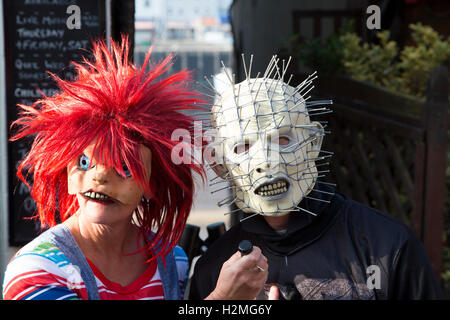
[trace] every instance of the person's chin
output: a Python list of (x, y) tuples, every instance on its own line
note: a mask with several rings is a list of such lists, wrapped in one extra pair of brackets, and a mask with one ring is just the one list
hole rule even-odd
[(85, 219), (83, 220), (92, 224), (104, 224), (106, 225), (111, 224), (115, 222), (112, 218), (111, 216), (107, 216), (104, 214), (102, 214), (90, 212), (90, 213), (85, 214)]
[(85, 209), (81, 211), (85, 221), (96, 224), (110, 224), (115, 222), (116, 213), (115, 215), (113, 210), (109, 210), (104, 206), (94, 203), (89, 203), (83, 208)]

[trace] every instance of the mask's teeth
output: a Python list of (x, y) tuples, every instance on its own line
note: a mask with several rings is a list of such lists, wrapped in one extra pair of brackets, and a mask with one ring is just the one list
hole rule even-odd
[(85, 196), (92, 199), (104, 200), (108, 198), (108, 196), (98, 193), (91, 191), (87, 191), (89, 192), (84, 193)]
[(279, 181), (268, 185), (262, 186), (256, 193), (261, 196), (270, 196), (279, 194), (283, 193), (287, 191), (287, 182), (285, 181)]

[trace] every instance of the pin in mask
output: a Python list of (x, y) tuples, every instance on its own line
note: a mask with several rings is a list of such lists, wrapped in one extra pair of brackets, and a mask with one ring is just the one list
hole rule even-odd
[(282, 216), (294, 210), (300, 210), (315, 215), (315, 213), (300, 207), (299, 203), (305, 198), (311, 198), (309, 195), (326, 170), (318, 170), (318, 161), (327, 159), (332, 153), (320, 150), (325, 133), (324, 126), (320, 121), (312, 121), (310, 117), (331, 112), (325, 105), (333, 104), (331, 100), (310, 101), (309, 93), (314, 87), (312, 83), (318, 77), (313, 73), (297, 86), (290, 86), (291, 77), (285, 82), (285, 76), (290, 60), (285, 64), (284, 59), (280, 69), (278, 57), (273, 56), (267, 68), (262, 76), (251, 77), (253, 56), (251, 56), (248, 71), (244, 56), (242, 56), (246, 80), (236, 84), (233, 77), (229, 74), (223, 64), (223, 71), (229, 79), (224, 89), (213, 88), (217, 97), (211, 111), (211, 124), (215, 131), (214, 137), (210, 141), (207, 151), (210, 166), (223, 181), (230, 183), (226, 188), (231, 188), (231, 196), (218, 203), (220, 206), (234, 204), (242, 211), (249, 214), (246, 219), (258, 214), (268, 216)]

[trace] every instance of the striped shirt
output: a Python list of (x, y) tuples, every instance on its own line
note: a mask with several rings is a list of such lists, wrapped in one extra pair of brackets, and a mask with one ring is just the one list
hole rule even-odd
[[(88, 298), (86, 287), (77, 266), (73, 265), (60, 249), (49, 242), (40, 242), (34, 240), (17, 252), (8, 265), (5, 274), (3, 285), (3, 299), (8, 300), (63, 300), (84, 299)], [(149, 263), (146, 271), (130, 284), (125, 286), (110, 281), (88, 260), (94, 274), (101, 300), (163, 300), (164, 296), (162, 284), (156, 260)], [(174, 250), (180, 288), (183, 296), (188, 274), (188, 260), (183, 250), (177, 246)]]

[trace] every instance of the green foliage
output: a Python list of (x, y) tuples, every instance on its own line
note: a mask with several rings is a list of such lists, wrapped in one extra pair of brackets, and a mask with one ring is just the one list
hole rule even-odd
[(398, 54), (399, 49), (394, 41), (389, 41), (389, 31), (384, 31), (377, 34), (380, 44), (375, 44), (361, 43), (361, 39), (355, 33), (347, 33), (341, 36), (340, 40), (342, 44), (342, 63), (344, 67), (344, 73), (357, 80), (362, 81), (367, 81), (385, 87), (397, 82), (398, 68), (394, 61)]
[(446, 39), (430, 27), (419, 23), (410, 25), (411, 35), (414, 45), (407, 45), (400, 51), (395, 41), (389, 41), (389, 31), (383, 31), (378, 33), (379, 44), (362, 43), (361, 39), (354, 33), (343, 34), (340, 39), (342, 45), (344, 73), (358, 80), (371, 82), (377, 85), (421, 99), (425, 98), (427, 81), (433, 67), (444, 64), (450, 65), (450, 36)]
[(405, 46), (401, 53), (398, 65), (399, 78), (401, 78), (400, 86), (394, 86), (394, 88), (407, 94), (416, 96), (420, 98), (424, 98), (426, 93), (426, 87), (430, 72), (433, 67), (444, 64), (450, 65), (450, 37), (445, 39), (429, 26), (424, 26), (419, 23), (410, 25), (412, 31), (412, 38), (416, 45), (414, 46)]
[(377, 32), (378, 44), (363, 42), (359, 36), (353, 32), (353, 23), (344, 26), (337, 34), (333, 34), (322, 40), (314, 39), (302, 42), (299, 35), (294, 35), (290, 38), (288, 51), (297, 58), (299, 62), (318, 71), (321, 75), (344, 74), (360, 81), (367, 81), (393, 91), (409, 95), (421, 99), (425, 98), (427, 81), (432, 68), (439, 65), (450, 65), (450, 36), (446, 39), (429, 26), (425, 26), (420, 23), (410, 25), (411, 32), (411, 38), (414, 44), (400, 48), (395, 41), (389, 40), (390, 36), (389, 31)]

